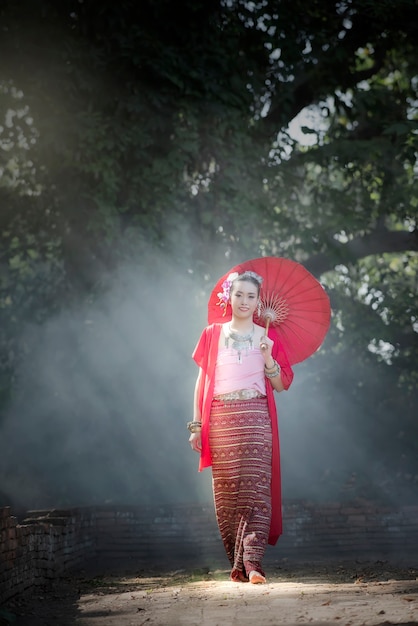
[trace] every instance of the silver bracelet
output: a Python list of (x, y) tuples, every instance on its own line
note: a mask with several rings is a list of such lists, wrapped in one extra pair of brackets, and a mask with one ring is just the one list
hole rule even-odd
[(280, 374), (280, 370), (279, 369), (271, 373), (265, 373), (265, 376), (270, 379), (271, 379), (279, 375)]
[(192, 421), (187, 423), (187, 429), (192, 433), (200, 432), (202, 424), (200, 421)]
[[(270, 379), (275, 377), (279, 375), (281, 369), (279, 364), (274, 359), (274, 366), (271, 368), (264, 368), (264, 372), (266, 377)], [(272, 371), (267, 371), (270, 370)]]
[(264, 369), (268, 371), (271, 370), (272, 370), (279, 366), (278, 365), (277, 361), (274, 358), (273, 361), (273, 365), (272, 367), (268, 367), (265, 365), (264, 364)]

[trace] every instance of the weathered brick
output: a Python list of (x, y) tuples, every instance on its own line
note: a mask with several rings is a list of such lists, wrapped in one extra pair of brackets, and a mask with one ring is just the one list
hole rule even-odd
[[(17, 524), (16, 519), (11, 517), (9, 507), (0, 510), (0, 603), (14, 594), (43, 584), (70, 568), (81, 567), (87, 560), (100, 558), (102, 562), (131, 564), (136, 567), (152, 558), (166, 562), (181, 558), (182, 564), (187, 554), (191, 560), (205, 555), (210, 559), (225, 560), (216, 523), (213, 506), (183, 505), (174, 506), (127, 506), (89, 507), (65, 510), (30, 511), (22, 524)], [(292, 500), (284, 503), (284, 534), (280, 541), (280, 558), (310, 560), (344, 558), (381, 558), (390, 553), (412, 558), (417, 556), (418, 544), (417, 507), (405, 507), (396, 511), (367, 502), (341, 503), (315, 503)]]

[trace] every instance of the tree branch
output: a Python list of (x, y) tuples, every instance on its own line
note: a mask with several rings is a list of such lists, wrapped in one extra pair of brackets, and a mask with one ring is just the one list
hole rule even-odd
[[(311, 257), (304, 263), (305, 267), (313, 274), (318, 276), (327, 271), (334, 269), (335, 265), (340, 263), (349, 265), (354, 263), (360, 259), (372, 255), (377, 255), (385, 253), (391, 253), (407, 251), (418, 251), (418, 231), (391, 231), (386, 228), (379, 228), (366, 235), (356, 237), (347, 243), (341, 243), (336, 241), (332, 243), (333, 251), (333, 257), (328, 253), (325, 252)], [(332, 262), (332, 258), (339, 259), (338, 263)]]

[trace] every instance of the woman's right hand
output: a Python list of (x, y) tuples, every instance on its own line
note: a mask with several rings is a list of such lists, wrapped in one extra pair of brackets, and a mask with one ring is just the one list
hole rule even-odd
[(191, 447), (194, 451), (199, 452), (201, 451), (201, 432), (195, 432), (197, 433), (192, 433), (189, 438), (189, 442), (191, 446)]

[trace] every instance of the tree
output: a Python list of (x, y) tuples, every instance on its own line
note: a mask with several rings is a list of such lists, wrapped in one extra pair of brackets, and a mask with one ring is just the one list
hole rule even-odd
[[(15, 368), (31, 348), (21, 343), (21, 329), (29, 319), (41, 323), (81, 301), (91, 302), (108, 288), (109, 278), (123, 262), (152, 253), (173, 254), (179, 273), (190, 277), (191, 290), (204, 301), (210, 286), (228, 265), (261, 254), (288, 256), (304, 263), (325, 285), (331, 296), (335, 321), (324, 349), (330, 380), (335, 381), (337, 363), (349, 358), (355, 373), (346, 392), (353, 402), (369, 407), (369, 423), (396, 398), (411, 433), (417, 373), (416, 289), (417, 285), (416, 174), (417, 134), (417, 30), (415, 1), (358, 2), (265, 0), (253, 3), (235, 0), (213, 3), (184, 1), (108, 2), (15, 2), (8, 0), (0, 8), (0, 99), (4, 112), (1, 135), (2, 200), (1, 307), (3, 388), (6, 395), (14, 380)], [(375, 367), (384, 382), (374, 387), (370, 397), (361, 386), (361, 377)], [(289, 130), (289, 124), (299, 113), (305, 142), (298, 141)], [(327, 386), (328, 407), (335, 405), (335, 392)], [(417, 453), (410, 437), (408, 459)], [(387, 433), (394, 427), (388, 414)]]

